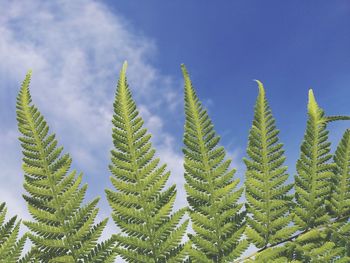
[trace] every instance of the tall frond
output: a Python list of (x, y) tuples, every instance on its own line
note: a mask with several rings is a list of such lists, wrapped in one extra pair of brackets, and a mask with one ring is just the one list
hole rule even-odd
[(111, 164), (109, 168), (113, 175), (110, 180), (117, 191), (106, 190), (107, 198), (113, 210), (113, 219), (122, 232), (115, 237), (120, 246), (117, 250), (123, 259), (129, 262), (183, 262), (186, 257), (186, 250), (181, 241), (186, 231), (188, 220), (180, 223), (186, 211), (185, 207), (172, 214), (176, 193), (175, 185), (164, 188), (171, 173), (166, 170), (166, 165), (161, 165), (159, 158), (155, 158), (155, 151), (150, 140), (151, 136), (144, 127), (144, 121), (139, 115), (136, 104), (129, 89), (126, 77), (126, 61), (121, 70), (114, 103), (113, 128), (113, 140), (114, 148), (111, 152)]
[[(72, 160), (68, 154), (63, 154), (63, 147), (59, 147), (55, 135), (49, 133), (49, 127), (43, 116), (32, 102), (29, 88), (31, 73), (29, 72), (24, 80), (17, 98), (17, 112), (18, 128), (22, 135), (19, 139), (21, 143), (23, 155), (23, 169), (25, 173), (24, 187), (27, 192), (24, 198), (27, 202), (29, 211), (33, 219), (23, 223), (32, 231), (28, 235), (38, 251), (40, 262), (106, 262), (115, 256), (112, 250), (114, 246), (113, 241), (106, 247), (100, 246), (97, 242), (107, 222), (107, 218), (98, 224), (94, 224), (98, 211), (97, 205), (98, 198), (85, 205), (82, 204), (88, 185), (81, 186), (82, 174), (77, 175), (75, 170), (69, 172)], [(100, 255), (97, 260), (92, 256), (98, 253)]]
[(14, 263), (19, 262), (24, 245), (27, 238), (25, 234), (22, 238), (18, 238), (20, 225), (21, 225), (21, 221), (17, 221), (17, 216), (15, 216), (6, 221), (6, 217), (7, 209), (5, 203), (0, 203), (0, 263)]
[(242, 236), (245, 226), (245, 213), (241, 211), (243, 205), (238, 202), (242, 194), (243, 189), (236, 190), (239, 180), (233, 178), (235, 170), (230, 168), (231, 160), (226, 157), (225, 149), (218, 144), (220, 139), (215, 131), (212, 123), (206, 111), (199, 100), (191, 83), (188, 72), (183, 64), (182, 68), (185, 84), (184, 92), (185, 94), (185, 115), (186, 119), (185, 123), (184, 142), (185, 146), (183, 150), (184, 154), (184, 161), (187, 197), (188, 202), (190, 206), (190, 215), (192, 222), (192, 227), (196, 235), (189, 235), (194, 247), (191, 251), (191, 259), (195, 262), (232, 262), (233, 259), (238, 258), (248, 245), (246, 241), (242, 241)]
[(332, 241), (336, 242), (337, 245), (342, 245), (345, 249), (343, 254), (350, 257), (350, 224), (349, 220), (350, 216), (350, 130), (347, 128), (337, 148), (333, 158), (335, 166), (334, 170), (334, 174), (331, 181), (332, 192), (329, 200), (327, 203), (328, 208), (333, 220), (336, 221), (332, 229)]
[(345, 219), (344, 217), (349, 218), (350, 216), (350, 131), (348, 128), (344, 134), (336, 150), (334, 157), (334, 161), (335, 165), (334, 174), (332, 178), (332, 191), (331, 198), (329, 203), (329, 207), (333, 217)]
[(348, 119), (348, 117), (336, 116), (338, 117), (326, 117), (324, 112), (318, 105), (316, 101), (312, 90), (309, 91), (308, 114), (307, 127), (301, 147), (301, 154), (296, 166), (297, 170), (297, 174), (295, 177), (295, 193), (296, 203), (294, 219), (295, 224), (299, 227), (299, 230), (307, 230), (314, 227), (328, 222), (330, 218), (326, 210), (325, 201), (329, 198), (331, 181), (333, 174), (334, 164), (330, 163), (332, 156), (330, 153), (330, 143), (328, 137), (327, 123), (337, 120)]
[(279, 131), (276, 127), (274, 118), (270, 107), (266, 98), (265, 91), (262, 83), (258, 80), (259, 93), (256, 101), (252, 126), (249, 133), (247, 152), (249, 158), (244, 160), (247, 168), (245, 181), (248, 218), (247, 219), (248, 226), (246, 230), (247, 237), (253, 242), (256, 247), (263, 248), (287, 238), (295, 232), (295, 227), (289, 227), (291, 220), (291, 216), (289, 212), (292, 197), (287, 194), (292, 188), (292, 184), (286, 184), (288, 177), (287, 168), (284, 164), (286, 158), (284, 155), (283, 144), (279, 142), (278, 135)]

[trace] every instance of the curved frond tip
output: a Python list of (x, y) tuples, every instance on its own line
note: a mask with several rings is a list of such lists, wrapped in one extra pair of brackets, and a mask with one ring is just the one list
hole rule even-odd
[(254, 79), (253, 81), (257, 83), (258, 84), (259, 94), (263, 94), (261, 95), (265, 96), (265, 90), (263, 84), (260, 80)]

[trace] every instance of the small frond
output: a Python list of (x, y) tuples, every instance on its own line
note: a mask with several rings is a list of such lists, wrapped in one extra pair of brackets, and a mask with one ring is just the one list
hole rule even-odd
[(24, 259), (20, 259), (27, 237), (25, 234), (22, 238), (18, 238), (20, 225), (21, 225), (21, 221), (17, 221), (17, 217), (15, 216), (11, 218), (6, 222), (5, 222), (7, 210), (5, 203), (0, 203), (0, 263), (16, 263)]

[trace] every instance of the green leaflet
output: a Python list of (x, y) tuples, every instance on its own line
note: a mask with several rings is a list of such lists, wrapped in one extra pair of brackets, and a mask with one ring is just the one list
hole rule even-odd
[(18, 128), (22, 135), (19, 139), (21, 143), (23, 155), (23, 169), (25, 173), (24, 187), (27, 192), (24, 198), (27, 202), (29, 211), (34, 220), (23, 222), (32, 232), (28, 234), (37, 252), (37, 262), (110, 262), (110, 259), (115, 257), (114, 249), (114, 241), (109, 241), (109, 246), (102, 246), (96, 243), (107, 222), (107, 218), (98, 224), (94, 224), (98, 210), (96, 206), (98, 198), (81, 207), (88, 185), (81, 186), (82, 174), (77, 176), (74, 170), (69, 172), (72, 160), (68, 154), (62, 154), (63, 148), (59, 146), (54, 134), (49, 134), (49, 128), (44, 118), (36, 107), (32, 103), (29, 87), (31, 73), (29, 72), (24, 80), (17, 98), (17, 112)]
[(244, 159), (247, 168), (245, 185), (246, 189), (247, 210), (248, 214), (247, 221), (249, 225), (246, 230), (246, 235), (254, 244), (257, 248), (262, 248), (278, 242), (291, 236), (295, 231), (295, 227), (289, 227), (288, 225), (291, 221), (291, 216), (289, 213), (292, 198), (287, 194), (292, 188), (292, 184), (286, 184), (288, 177), (287, 168), (284, 164), (285, 159), (283, 147), (278, 138), (279, 131), (276, 127), (272, 112), (269, 106), (265, 95), (265, 91), (262, 83), (258, 81), (259, 93), (255, 105), (254, 118), (252, 126), (249, 133), (247, 152), (249, 159)]
[(126, 80), (126, 70), (127, 66), (126, 61), (121, 70), (114, 103), (113, 128), (113, 139), (114, 149), (110, 152), (112, 153), (110, 169), (113, 175), (110, 180), (117, 191), (106, 190), (107, 198), (113, 210), (113, 219), (122, 232), (115, 237), (120, 246), (117, 250), (119, 255), (128, 262), (183, 262), (187, 256), (187, 245), (183, 245), (181, 241), (186, 231), (188, 220), (181, 222), (186, 211), (185, 207), (172, 214), (176, 193), (175, 185), (165, 189), (166, 183), (170, 175), (165, 165), (160, 165), (160, 160), (154, 157), (155, 152), (150, 141), (151, 136), (143, 126), (144, 122), (139, 114)]
[(11, 218), (6, 222), (5, 220), (7, 209), (4, 203), (0, 203), (0, 263), (13, 263), (20, 262), (20, 258), (25, 242), (27, 238), (26, 235), (18, 239), (18, 235), (21, 222), (17, 221), (17, 217), (15, 216)]
[(226, 154), (223, 147), (218, 146), (219, 139), (214, 130), (213, 125), (206, 111), (199, 100), (195, 92), (186, 69), (182, 64), (182, 69), (185, 82), (185, 125), (184, 142), (185, 146), (183, 150), (185, 159), (184, 161), (187, 197), (188, 202), (190, 206), (190, 215), (192, 222), (192, 227), (196, 235), (189, 235), (193, 245), (190, 255), (193, 262), (231, 262), (238, 257), (244, 252), (248, 245), (247, 241), (241, 239), (245, 227), (244, 212), (241, 211), (242, 204), (237, 203), (242, 194), (243, 189), (236, 190), (239, 180), (233, 178), (235, 170), (230, 170), (230, 166), (231, 160), (226, 158)]
[(350, 117), (335, 116), (337, 117), (326, 117), (323, 110), (319, 107), (316, 101), (312, 90), (309, 91), (308, 114), (308, 118), (306, 130), (301, 148), (301, 154), (296, 166), (297, 170), (297, 174), (295, 177), (295, 192), (296, 204), (294, 214), (294, 221), (300, 230), (307, 230), (316, 226), (329, 222), (330, 218), (326, 210), (326, 200), (329, 199), (331, 189), (330, 187), (333, 174), (334, 164), (329, 162), (332, 157), (330, 153), (330, 142), (328, 142), (328, 133), (326, 126), (330, 121), (341, 120), (348, 120)]

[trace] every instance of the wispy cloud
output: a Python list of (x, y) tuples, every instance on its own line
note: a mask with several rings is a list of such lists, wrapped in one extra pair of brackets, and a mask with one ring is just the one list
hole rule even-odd
[[(110, 210), (104, 196), (104, 188), (110, 187), (108, 166), (111, 143), (111, 124), (113, 99), (119, 71), (123, 61), (127, 59), (129, 63), (128, 75), (130, 84), (146, 126), (153, 135), (152, 140), (157, 149), (157, 154), (172, 173), (168, 185), (176, 183), (178, 190), (177, 207), (186, 205), (183, 172), (183, 157), (176, 144), (182, 140), (165, 131), (172, 121), (163, 116), (178, 115), (182, 110), (182, 93), (181, 86), (182, 80), (163, 75), (152, 65), (152, 59), (157, 53), (156, 44), (150, 39), (139, 35), (132, 31), (124, 17), (111, 13), (103, 4), (91, 0), (63, 1), (42, 1), (36, 0), (20, 1), (2, 0), (0, 4), (0, 10), (6, 10), (0, 17), (0, 103), (0, 121), (1, 125), (0, 140), (0, 200), (8, 203), (10, 213), (19, 215), (25, 219), (29, 218), (25, 203), (21, 196), (23, 192), (20, 148), (17, 139), (18, 135), (15, 117), (15, 100), (20, 84), (28, 69), (34, 70), (31, 88), (34, 101), (46, 117), (53, 131), (57, 133), (59, 140), (72, 155), (75, 168), (85, 173), (84, 181), (89, 183), (88, 200), (98, 195), (102, 196), (100, 204), (101, 209), (100, 218), (109, 217)], [(109, 236), (116, 229), (111, 220), (103, 237)], [(231, 154), (234, 160), (233, 166), (237, 166), (237, 151)]]
[(103, 189), (109, 185), (109, 173), (107, 167), (109, 160), (109, 151), (111, 147), (111, 128), (112, 104), (119, 71), (123, 61), (128, 59), (129, 65), (128, 75), (130, 85), (148, 126), (154, 135), (154, 141), (164, 162), (169, 163), (169, 168), (176, 170), (171, 180), (177, 183), (182, 180), (182, 164), (181, 157), (173, 148), (174, 137), (163, 130), (167, 120), (161, 115), (176, 111), (181, 104), (178, 88), (181, 81), (161, 74), (151, 63), (157, 51), (156, 45), (152, 40), (134, 33), (124, 18), (110, 12), (107, 7), (96, 1), (84, 0), (41, 1), (37, 0), (21, 1), (2, 0), (0, 4), (0, 10), (6, 10), (0, 17), (0, 113), (1, 122), (0, 145), (1, 149), (0, 164), (0, 199), (8, 203), (10, 212), (20, 214), (24, 219), (28, 218), (25, 204), (21, 197), (23, 176), (21, 170), (21, 160), (15, 116), (15, 99), (20, 84), (28, 69), (34, 70), (31, 88), (34, 101), (46, 117), (51, 127), (58, 135), (59, 140), (72, 155), (74, 162), (74, 166), (85, 173), (84, 181), (90, 184), (88, 195), (89, 199), (98, 194), (103, 197), (100, 205), (102, 216), (109, 216), (109, 209), (104, 197)]

